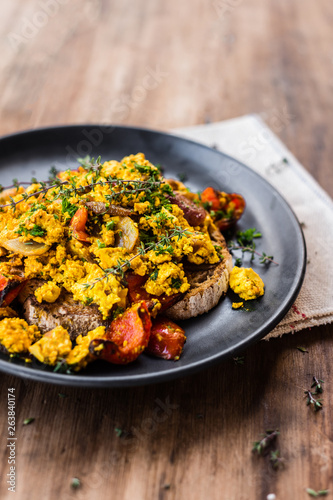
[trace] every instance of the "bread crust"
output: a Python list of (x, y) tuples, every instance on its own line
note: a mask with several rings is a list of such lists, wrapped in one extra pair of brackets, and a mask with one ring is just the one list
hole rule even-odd
[(223, 257), (222, 261), (211, 269), (185, 272), (191, 287), (182, 300), (178, 302), (166, 311), (165, 315), (174, 320), (183, 320), (192, 318), (205, 313), (217, 305), (222, 296), (227, 292), (229, 284), (229, 278), (233, 266), (232, 262), (232, 258), (229, 252), (224, 237), (217, 229), (212, 231), (211, 236), (213, 243), (222, 247), (222, 252)]

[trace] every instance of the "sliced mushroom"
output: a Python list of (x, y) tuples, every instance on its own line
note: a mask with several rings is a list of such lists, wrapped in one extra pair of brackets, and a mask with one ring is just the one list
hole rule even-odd
[(116, 228), (116, 239), (115, 237), (116, 246), (124, 248), (128, 251), (131, 252), (137, 244), (139, 236), (139, 232), (137, 227), (130, 217), (124, 217), (117, 223)]
[(50, 246), (43, 243), (39, 243), (34, 241), (23, 242), (18, 238), (10, 240), (1, 242), (1, 246), (8, 250), (8, 251), (26, 256), (37, 256), (43, 254), (49, 250)]
[(186, 198), (183, 194), (175, 193), (174, 196), (167, 196), (171, 203), (176, 205), (183, 210), (184, 217), (191, 226), (198, 226), (204, 222), (207, 214), (204, 208), (196, 205), (194, 202)]
[(116, 205), (108, 205), (103, 202), (97, 202), (91, 201), (93, 202), (86, 202), (85, 204), (88, 209), (91, 210), (94, 214), (99, 215), (108, 214), (114, 216), (119, 216), (124, 217), (132, 215), (134, 213), (132, 210)]

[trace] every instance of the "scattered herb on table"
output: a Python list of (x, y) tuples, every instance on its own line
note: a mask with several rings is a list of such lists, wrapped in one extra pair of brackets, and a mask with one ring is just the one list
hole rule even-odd
[[(306, 396), (306, 402), (307, 406), (308, 406), (312, 405), (315, 411), (317, 411), (321, 410), (323, 406), (322, 401), (321, 399), (317, 399), (313, 396), (319, 395), (317, 394), (322, 394), (323, 390), (322, 384), (325, 382), (321, 379), (316, 378), (318, 377), (313, 376), (313, 382), (311, 386), (311, 388), (303, 392)], [(314, 391), (310, 390), (314, 388)]]
[(114, 430), (118, 438), (122, 437), (124, 433), (123, 429), (119, 428), (120, 427), (115, 427), (115, 429)]
[(241, 357), (233, 357), (233, 361), (234, 361), (236, 365), (244, 365), (244, 363), (245, 357), (243, 356), (239, 356)]
[(236, 242), (232, 240), (228, 242), (228, 250), (232, 253), (237, 250), (241, 250), (242, 256), (235, 259), (235, 265), (239, 267), (242, 266), (244, 255), (246, 252), (251, 254), (250, 260), (253, 261), (256, 254), (259, 258), (259, 263), (266, 264), (273, 263), (277, 265), (279, 264), (273, 260), (273, 256), (268, 255), (264, 252), (261, 253), (256, 250), (256, 245), (253, 239), (261, 238), (262, 234), (255, 228), (250, 228), (244, 231), (238, 231), (236, 235)]
[(311, 390), (310, 390), (303, 391), (307, 398), (306, 402), (307, 406), (308, 406), (312, 405), (315, 411), (318, 411), (322, 409), (323, 405), (321, 401), (321, 399), (315, 399), (314, 396), (318, 393), (312, 393)]
[(323, 392), (323, 388), (322, 385), (324, 382), (323, 380), (319, 379), (317, 379), (314, 375), (313, 377), (313, 385), (312, 383), (311, 388), (315, 388), (314, 393), (315, 394), (319, 394)]
[(310, 488), (307, 488), (306, 491), (310, 496), (315, 497), (326, 496), (329, 492), (329, 490), (322, 490), (316, 491)]
[(303, 353), (307, 353), (310, 351), (306, 350), (306, 348), (299, 346), (297, 346), (297, 349)]
[(25, 420), (24, 418), (23, 425), (28, 425), (32, 423), (33, 421), (34, 423), (35, 418), (26, 418)]
[(73, 479), (72, 477), (71, 484), (71, 488), (73, 489), (77, 489), (81, 486), (81, 482), (78, 478), (74, 477)]
[(280, 434), (278, 430), (267, 430), (264, 435), (262, 439), (253, 443), (253, 446), (252, 451), (257, 454), (260, 455), (264, 452), (263, 451), (267, 449), (269, 445), (271, 445), (276, 439), (279, 434)]
[(280, 458), (280, 454), (279, 450), (274, 450), (276, 451), (271, 451), (270, 456), (270, 462), (273, 468), (273, 469), (277, 470), (283, 468), (285, 465), (285, 459), (281, 457)]

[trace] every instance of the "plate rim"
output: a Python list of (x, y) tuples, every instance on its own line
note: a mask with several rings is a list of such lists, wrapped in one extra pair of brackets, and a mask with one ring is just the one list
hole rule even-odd
[(56, 385), (62, 385), (74, 387), (98, 388), (113, 387), (128, 387), (141, 386), (169, 381), (179, 378), (192, 375), (206, 368), (214, 366), (264, 337), (275, 327), (286, 314), (295, 300), (302, 286), (306, 270), (307, 253), (306, 244), (302, 228), (293, 209), (275, 187), (270, 184), (267, 180), (248, 166), (232, 156), (188, 138), (177, 135), (173, 133), (142, 127), (117, 124), (99, 124), (95, 123), (77, 124), (73, 124), (44, 126), (36, 128), (23, 130), (0, 136), (0, 144), (7, 140), (38, 133), (73, 129), (96, 128), (112, 128), (112, 133), (115, 129), (148, 133), (158, 136), (166, 136), (176, 141), (189, 143), (201, 148), (206, 149), (225, 159), (230, 160), (239, 164), (253, 175), (263, 181), (290, 213), (299, 239), (301, 253), (300, 258), (301, 265), (297, 270), (298, 277), (292, 293), (287, 302), (281, 309), (279, 313), (255, 330), (248, 336), (240, 340), (236, 345), (228, 347), (224, 351), (202, 359), (191, 364), (179, 367), (175, 365), (172, 370), (168, 369), (158, 372), (133, 375), (112, 374), (110, 377), (97, 375), (63, 374), (50, 371), (36, 370), (29, 366), (18, 364), (9, 360), (0, 359), (0, 371), (12, 375), (29, 380)]

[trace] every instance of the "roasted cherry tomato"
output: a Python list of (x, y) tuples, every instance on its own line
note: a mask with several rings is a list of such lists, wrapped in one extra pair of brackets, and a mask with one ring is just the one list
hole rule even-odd
[(151, 328), (151, 322), (150, 315), (146, 303), (144, 301), (134, 304), (121, 315), (116, 318), (111, 324), (105, 335), (105, 338), (97, 339), (92, 340), (89, 347), (90, 352), (96, 356), (111, 363), (118, 364), (126, 364), (135, 360), (142, 352), (146, 348), (148, 344)]
[(161, 308), (157, 311), (159, 313), (164, 311), (173, 305), (181, 299), (183, 295), (179, 293), (170, 296), (163, 294), (159, 296), (150, 294), (145, 290), (144, 285), (150, 276), (140, 276), (133, 273), (127, 273), (126, 278), (128, 289), (128, 296), (131, 303), (140, 302), (138, 301), (144, 300), (147, 304), (149, 309), (157, 300), (161, 303)]
[(201, 201), (206, 204), (209, 204), (210, 209), (213, 210), (219, 210), (220, 208), (219, 192), (212, 187), (207, 187), (201, 194)]
[(0, 307), (3, 303), (6, 307), (16, 298), (25, 284), (26, 280), (23, 278), (16, 277), (8, 278), (0, 274)]
[(227, 230), (237, 222), (243, 214), (245, 207), (245, 201), (243, 197), (236, 193), (229, 193), (221, 192), (211, 187), (207, 187), (201, 194), (201, 200), (207, 210), (209, 211), (214, 222), (221, 231)]
[(88, 218), (88, 211), (86, 207), (80, 207), (72, 218), (70, 222), (70, 227), (72, 230), (73, 237), (78, 240), (82, 242), (89, 242), (89, 236), (86, 230), (86, 225)]
[(146, 351), (151, 354), (168, 360), (178, 360), (182, 352), (186, 338), (184, 330), (168, 318), (158, 316), (157, 318), (153, 320), (149, 342)]

